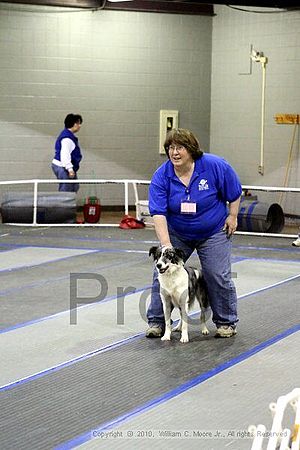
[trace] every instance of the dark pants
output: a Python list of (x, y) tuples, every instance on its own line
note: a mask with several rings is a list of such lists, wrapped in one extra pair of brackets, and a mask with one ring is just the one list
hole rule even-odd
[[(56, 165), (52, 163), (52, 169), (57, 179), (62, 180), (72, 179), (69, 177), (69, 172), (64, 168)], [(79, 189), (79, 184), (77, 183), (61, 183), (60, 182), (58, 191), (71, 192), (77, 192)], [(77, 173), (75, 173), (75, 177), (73, 179), (77, 179)]]

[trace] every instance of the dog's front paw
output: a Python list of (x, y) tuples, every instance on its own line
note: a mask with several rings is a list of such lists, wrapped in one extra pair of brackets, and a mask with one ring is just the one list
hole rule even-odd
[(188, 335), (182, 335), (180, 341), (180, 342), (185, 343), (189, 342), (189, 340)]
[(165, 333), (161, 338), (162, 341), (170, 341), (171, 339), (171, 335), (169, 333)]
[(205, 336), (209, 335), (209, 330), (206, 328), (201, 330), (202, 335), (206, 335)]

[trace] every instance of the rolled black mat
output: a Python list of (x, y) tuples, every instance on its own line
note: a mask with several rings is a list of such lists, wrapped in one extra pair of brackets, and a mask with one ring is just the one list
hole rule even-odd
[(276, 203), (271, 204), (255, 201), (241, 200), (238, 216), (238, 231), (260, 232), (273, 233), (280, 233), (284, 226), (284, 213), (280, 205)]
[[(37, 202), (37, 223), (74, 223), (76, 219), (76, 194), (71, 192), (39, 192)], [(1, 206), (2, 223), (33, 223), (33, 192), (24, 192), (20, 193), (8, 192), (4, 196)]]

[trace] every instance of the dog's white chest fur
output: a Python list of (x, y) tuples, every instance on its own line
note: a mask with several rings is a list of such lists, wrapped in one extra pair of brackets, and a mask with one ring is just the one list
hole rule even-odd
[(199, 303), (201, 311), (201, 328), (202, 334), (207, 335), (209, 332), (205, 324), (206, 320), (205, 310), (208, 308), (208, 298), (205, 284), (202, 275), (198, 270), (190, 268), (185, 269), (183, 260), (184, 254), (181, 249), (152, 247), (149, 251), (149, 255), (153, 255), (158, 273), (158, 278), (160, 285), (160, 293), (163, 305), (166, 328), (162, 340), (170, 340), (172, 331), (171, 324), (171, 320), (172, 304), (180, 310), (181, 320), (174, 330), (181, 330), (181, 342), (188, 342), (188, 310), (196, 298)]
[(170, 301), (177, 307), (180, 307), (182, 300), (186, 300), (188, 293), (188, 284), (189, 280), (187, 271), (181, 266), (169, 271), (164, 274), (159, 274), (158, 277), (160, 284), (160, 288), (164, 296), (164, 297), (168, 296)]

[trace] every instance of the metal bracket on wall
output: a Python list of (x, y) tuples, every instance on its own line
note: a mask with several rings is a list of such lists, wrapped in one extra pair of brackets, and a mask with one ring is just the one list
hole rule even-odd
[(274, 117), (277, 124), (299, 124), (300, 122), (300, 114), (289, 114), (283, 113), (285, 114), (280, 113), (282, 114), (276, 114)]

